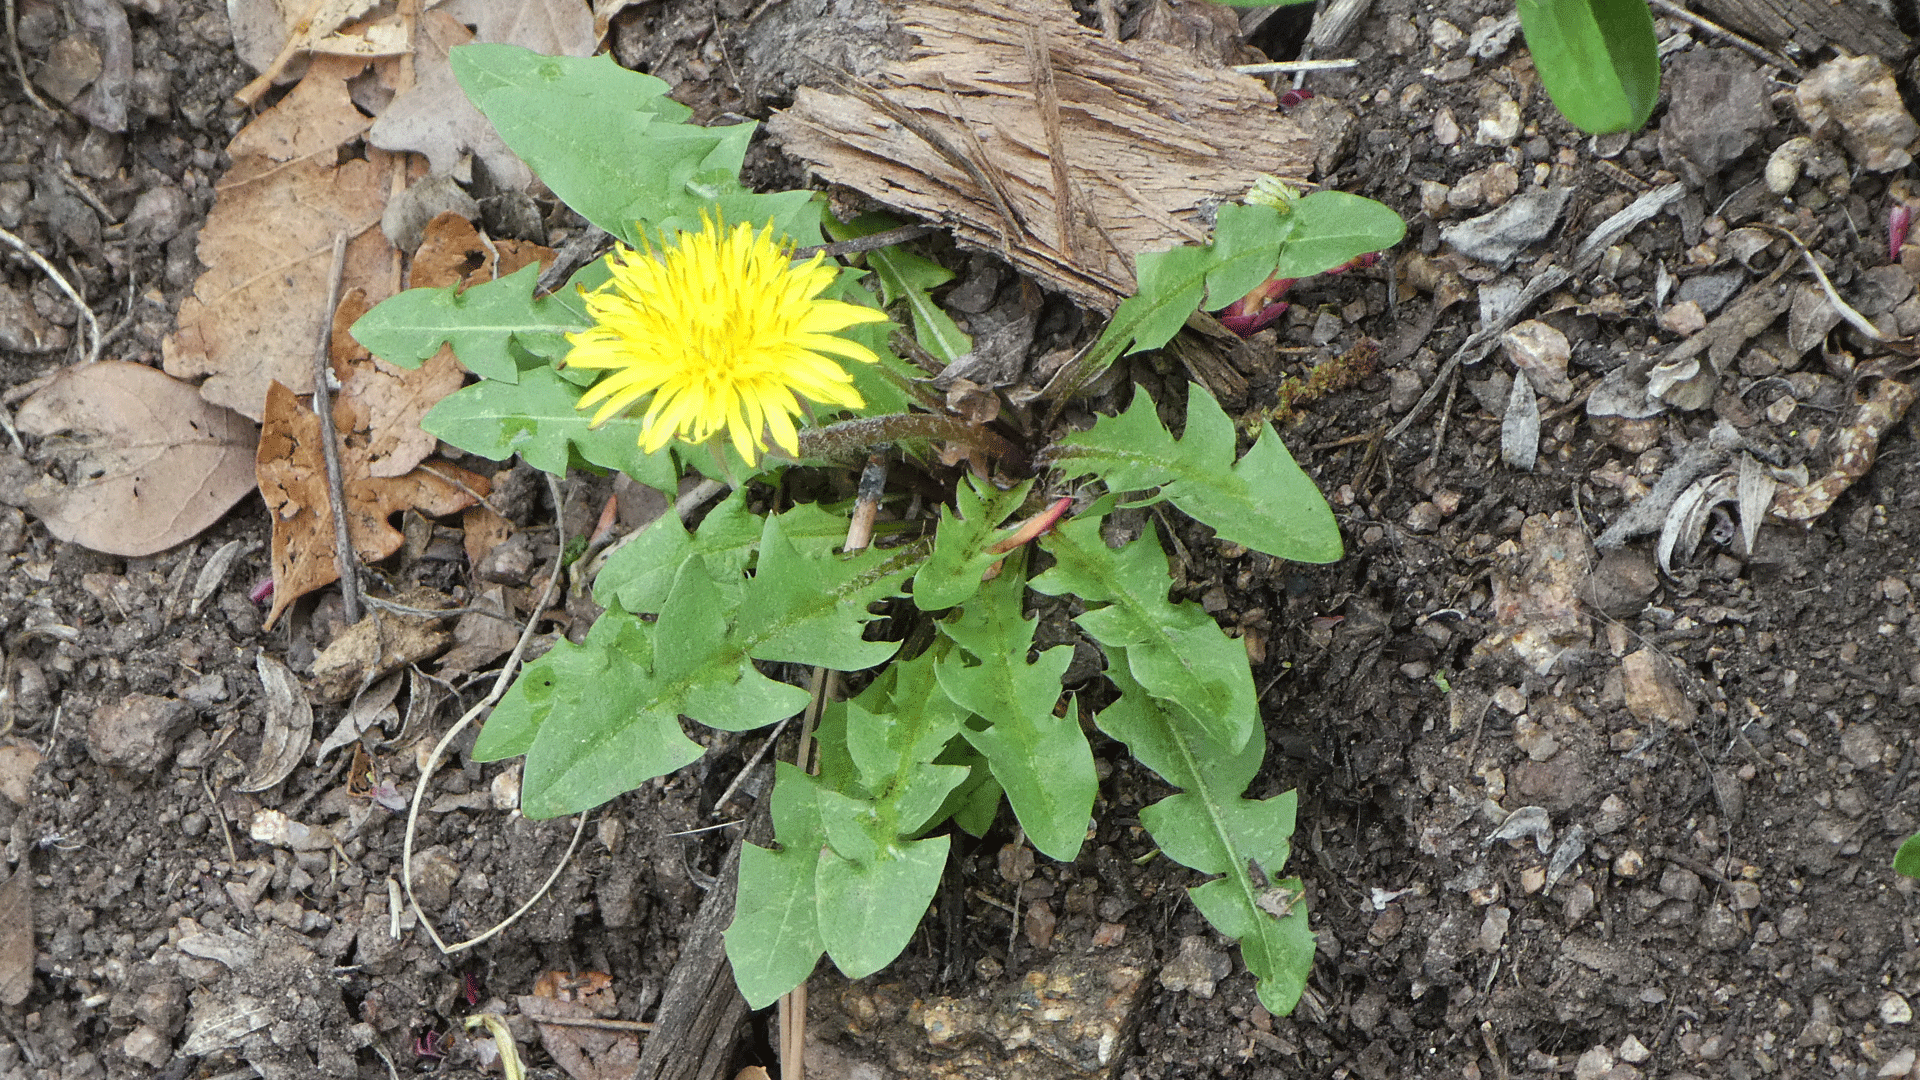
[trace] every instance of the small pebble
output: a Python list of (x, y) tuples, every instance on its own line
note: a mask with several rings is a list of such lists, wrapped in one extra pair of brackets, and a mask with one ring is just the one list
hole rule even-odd
[(1457, 122), (1451, 109), (1443, 107), (1435, 113), (1432, 123), (1432, 128), (1435, 142), (1442, 146), (1451, 146), (1458, 143), (1461, 135)]
[(1889, 992), (1880, 1000), (1878, 1014), (1882, 1023), (1889, 1026), (1905, 1025), (1913, 1020), (1913, 1011), (1907, 999), (1898, 993)]
[(1613, 871), (1617, 876), (1625, 878), (1637, 878), (1645, 869), (1645, 858), (1637, 851), (1630, 848), (1623, 851), (1613, 860)]
[(1619, 1059), (1632, 1064), (1641, 1064), (1650, 1058), (1651, 1052), (1635, 1035), (1629, 1034), (1622, 1041), (1616, 1053)]
[(1475, 141), (1482, 145), (1509, 146), (1516, 140), (1521, 128), (1522, 116), (1518, 104), (1510, 98), (1502, 97), (1479, 119)]

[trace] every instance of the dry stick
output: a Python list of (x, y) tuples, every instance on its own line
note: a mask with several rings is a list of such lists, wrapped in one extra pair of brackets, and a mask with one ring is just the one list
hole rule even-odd
[(27, 98), (42, 111), (51, 113), (55, 111), (43, 101), (34, 90), (28, 78), (18, 39), (16, 12), (14, 0), (5, 0), (5, 16), (10, 48), (17, 75)]
[(620, 1032), (652, 1032), (656, 1025), (650, 1022), (630, 1021), (589, 1017), (528, 1017), (535, 1025), (550, 1025), (589, 1028)]
[(19, 237), (4, 228), (0, 228), (0, 239), (21, 253), (52, 279), (56, 286), (61, 289), (78, 309), (88, 326), (92, 344), (87, 358), (88, 362), (97, 361), (101, 352), (103, 338), (95, 315), (80, 294), (52, 264)]
[(362, 603), (357, 571), (357, 561), (348, 530), (344, 497), (344, 479), (336, 427), (333, 419), (328, 388), (332, 326), (340, 299), (348, 235), (342, 231), (335, 234), (326, 305), (323, 310), (313, 362), (313, 407), (319, 422), (322, 452), (326, 470), (335, 544), (335, 553), (345, 617), (349, 626), (360, 621)]
[(1592, 230), (1576, 251), (1570, 268), (1551, 267), (1535, 275), (1505, 312), (1498, 314), (1472, 335), (1449, 357), (1416, 404), (1387, 433), (1387, 439), (1397, 438), (1420, 417), (1439, 395), (1461, 364), (1477, 362), (1491, 352), (1504, 332), (1531, 304), (1596, 261), (1608, 246), (1657, 213), (1683, 193), (1686, 185), (1676, 182), (1646, 193)]
[(1696, 28), (1721, 37), (1738, 48), (1764, 63), (1778, 68), (1798, 79), (1803, 76), (1802, 70), (1786, 58), (1740, 35), (1695, 14), (1671, 0), (1652, 0), (1653, 7)]
[(1238, 73), (1250, 75), (1258, 75), (1284, 73), (1300, 73), (1316, 71), (1349, 69), (1358, 66), (1359, 59), (1332, 59), (1328, 60), (1303, 60), (1268, 62), (1233, 66), (1232, 70)]
[[(674, 514), (684, 522), (699, 507), (721, 492), (729, 489), (727, 484), (709, 479), (704, 480), (693, 489), (677, 499), (673, 508)], [(649, 522), (609, 546), (598, 555), (587, 569), (584, 577), (589, 578), (596, 577), (609, 558), (645, 533), (653, 522)]]
[[(508, 656), (487, 696), (464, 714), (438, 742), (424, 764), (410, 803), (403, 843), (402, 887), (419, 924), (443, 954), (452, 954), (482, 943), (506, 929), (543, 897), (569, 862), (583, 834), (587, 813), (580, 814), (572, 841), (553, 871), (531, 898), (505, 919), (480, 935), (451, 946), (443, 941), (417, 901), (413, 887), (411, 870), (413, 845), (421, 802), (440, 759), (453, 740), (484, 711), (492, 707), (504, 694), (547, 605), (552, 599), (563, 571), (562, 561), (556, 558), (554, 569), (513, 650)], [(557, 480), (549, 474), (547, 478), (557, 519), (561, 518), (563, 500)], [(564, 550), (564, 529), (558, 537)]]

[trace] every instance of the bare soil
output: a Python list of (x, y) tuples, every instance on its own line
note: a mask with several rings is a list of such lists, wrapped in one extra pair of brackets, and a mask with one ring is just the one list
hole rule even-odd
[[(1241, 410), (1270, 406), (1281, 382), (1376, 338), (1381, 365), (1301, 409), (1282, 434), (1337, 507), (1350, 554), (1324, 569), (1289, 565), (1223, 545), (1190, 521), (1161, 523), (1179, 543), (1176, 595), (1201, 602), (1254, 649), (1270, 750), (1253, 795), (1301, 792), (1295, 856), (1322, 946), (1306, 999), (1291, 1018), (1266, 1015), (1241, 964), (1183, 896), (1194, 875), (1150, 854), (1136, 813), (1167, 790), (1114, 743), (1102, 741), (1098, 832), (1073, 866), (1040, 862), (1022, 885), (1002, 875), (1006, 832), (958, 844), (935, 914), (898, 965), (856, 985), (824, 969), (811, 991), (818, 1076), (1411, 1077), (1881, 1077), (1913, 1074), (1916, 897), (1888, 860), (1920, 820), (1913, 706), (1920, 701), (1920, 448), (1906, 422), (1887, 433), (1873, 469), (1810, 528), (1767, 525), (1750, 556), (1727, 525), (1664, 576), (1645, 537), (1582, 572), (1596, 535), (1718, 419), (1818, 472), (1829, 458), (1819, 437), (1850, 421), (1857, 387), (1812, 355), (1739, 363), (1711, 409), (1669, 413), (1630, 435), (1547, 401), (1538, 463), (1530, 474), (1500, 464), (1501, 418), (1473, 390), (1508, 361), (1483, 360), (1401, 437), (1383, 437), (1479, 321), (1471, 298), (1436, 313), (1432, 293), (1391, 284), (1389, 264), (1300, 284), (1279, 331), (1261, 339)], [(268, 724), (255, 655), (305, 670), (340, 622), (327, 600), (270, 635), (249, 592), (267, 575), (265, 514), (250, 500), (200, 540), (150, 559), (117, 559), (53, 541), (30, 517), (0, 506), (1, 743), (42, 759), (0, 802), (7, 872), (31, 879), (33, 978), (23, 1003), (0, 1011), (0, 1080), (121, 1076), (301, 1078), (492, 1074), (462, 1018), (511, 1006), (547, 970), (609, 973), (620, 1019), (647, 1020), (732, 834), (699, 830), (757, 740), (721, 739), (706, 760), (597, 810), (549, 895), (496, 939), (445, 957), (391, 900), (405, 816), (365, 793), (386, 783), (410, 792), (426, 750), (488, 683), (475, 676), (368, 761), (340, 751), (260, 793), (235, 790)], [(193, 242), (241, 119), (225, 102), (251, 75), (233, 56), (223, 8), (204, 0), (130, 5), (138, 92), (124, 137), (27, 101), (9, 64), (0, 84), (0, 223), (63, 269), (114, 333), (106, 355), (152, 364), (197, 270)], [(1461, 264), (1480, 287), (1568, 256), (1582, 235), (1633, 197), (1671, 179), (1658, 132), (1590, 141), (1554, 115), (1516, 44), (1476, 59), (1463, 38), (1512, 10), (1506, 0), (1377, 1), (1346, 46), (1362, 65), (1308, 83), (1353, 116), (1323, 182), (1383, 200), (1410, 222), (1404, 254), (1444, 255), (1438, 225), (1491, 207), (1427, 190), (1539, 173), (1574, 189), (1560, 227), (1505, 274)], [(1781, 205), (1754, 194), (1770, 150), (1804, 130), (1779, 96), (1771, 129), (1631, 237), (1613, 275), (1583, 274), (1533, 313), (1568, 334), (1577, 393), (1620, 364), (1680, 339), (1657, 323), (1671, 283), (1734, 272), (1741, 288), (1764, 275), (1710, 249), (1714, 238)], [(567, 850), (572, 822), (533, 823), (493, 809), (498, 766), (468, 762), (456, 743), (415, 842), (423, 905), (449, 942), (490, 927), (534, 892)], [(613, 41), (708, 116), (777, 107), (740, 68), (746, 11), (696, 0), (658, 0), (621, 16)], [(1843, 295), (1858, 297), (1885, 256), (1888, 183), (1907, 171), (1803, 179), (1792, 195)], [(0, 280), (31, 312), (0, 310), (0, 331), (33, 326), (51, 349), (0, 343), (0, 383), (19, 388), (75, 359), (73, 308), (25, 260), (4, 256)], [(1104, 1069), (1063, 1038), (1012, 1039), (1006, 1025), (1056, 978), (1063, 1008), (1111, 994), (1119, 1048)], [(1523, 663), (1510, 638), (1550, 613), (1499, 604), (1516, 582), (1550, 580), (1558, 563), (1589, 601), (1557, 631), (1551, 664)], [(76, 25), (53, 0), (18, 0), (18, 37), (31, 72)], [(472, 586), (454, 544), (426, 542), (383, 572), (455, 591)], [(331, 835), (298, 851), (249, 835), (266, 809)], [(751, 1020), (722, 1072), (771, 1061), (772, 1020)], [(1149, 355), (1131, 373), (1161, 401), (1189, 375), (1174, 358)], [(197, 606), (191, 603), (209, 554), (236, 538), (251, 545)], [(519, 524), (554, 521), (544, 486), (520, 472)], [(606, 489), (582, 478), (565, 496), (573, 536)], [(1303, 22), (1281, 17), (1254, 39), (1273, 54), (1295, 47)], [(513, 1022), (538, 1076), (562, 1075), (528, 1022)], [(1479, 139), (1506, 100), (1519, 106), (1518, 132)], [(1802, 405), (1778, 420), (1767, 410), (1789, 389)], [(341, 708), (322, 706), (315, 733), (330, 732)], [(757, 167), (793, 172), (769, 146)], [(1720, 44), (1697, 29), (1680, 50)]]

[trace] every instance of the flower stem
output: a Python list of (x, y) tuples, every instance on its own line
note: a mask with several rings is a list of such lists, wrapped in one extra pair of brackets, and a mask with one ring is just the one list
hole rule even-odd
[(802, 458), (835, 458), (848, 456), (877, 444), (910, 439), (933, 439), (960, 443), (987, 455), (1000, 457), (1016, 468), (1024, 468), (1027, 457), (1017, 446), (999, 434), (953, 417), (929, 413), (899, 413), (851, 420), (798, 432)]

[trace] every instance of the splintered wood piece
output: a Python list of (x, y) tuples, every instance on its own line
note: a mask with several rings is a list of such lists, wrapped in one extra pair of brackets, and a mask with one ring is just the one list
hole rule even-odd
[(894, 6), (896, 24), (917, 44), (871, 77), (822, 89), (801, 87), (792, 106), (769, 121), (769, 130), (820, 175), (904, 212), (947, 224), (963, 244), (999, 252), (1027, 274), (1087, 306), (1109, 312), (1134, 291), (1133, 256), (1205, 240), (1208, 229), (1204, 208), (1241, 197), (1261, 173), (1304, 183), (1314, 160), (1314, 139), (1301, 125), (1281, 114), (1264, 83), (1174, 46), (1153, 41), (1113, 42), (1079, 24), (1061, 0), (933, 0)]

